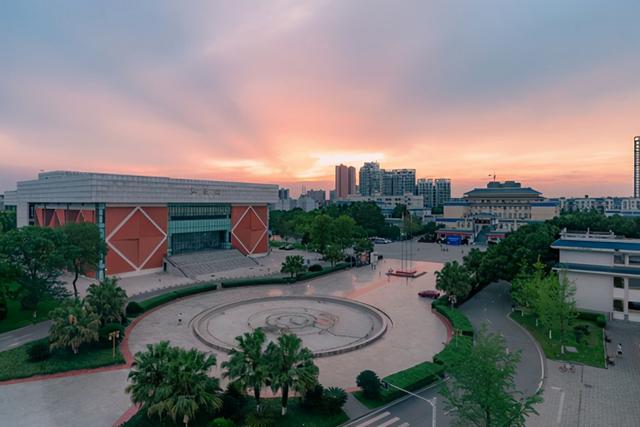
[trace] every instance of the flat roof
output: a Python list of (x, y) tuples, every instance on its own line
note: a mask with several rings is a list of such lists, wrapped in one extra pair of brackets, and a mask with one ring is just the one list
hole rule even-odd
[(153, 176), (146, 176), (70, 171), (53, 171), (40, 173), (37, 179), (17, 182), (17, 191), (9, 192), (11, 201), (15, 203), (25, 202), (32, 203), (262, 203), (275, 203), (278, 199), (278, 186), (270, 184), (248, 183), (174, 178)]
[(636, 276), (640, 277), (640, 267), (611, 266), (571, 263), (558, 263), (552, 268), (555, 270), (565, 270), (579, 272), (583, 272), (601, 274), (606, 274), (626, 276)]
[(551, 247), (555, 249), (584, 249), (604, 251), (629, 251), (640, 252), (640, 242), (629, 242), (621, 239), (599, 240), (561, 239), (561, 238), (552, 243)]

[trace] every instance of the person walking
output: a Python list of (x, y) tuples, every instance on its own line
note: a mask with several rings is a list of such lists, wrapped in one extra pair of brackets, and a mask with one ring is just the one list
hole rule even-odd
[(622, 344), (620, 343), (618, 343), (617, 348), (617, 353), (618, 357), (621, 357), (622, 355)]

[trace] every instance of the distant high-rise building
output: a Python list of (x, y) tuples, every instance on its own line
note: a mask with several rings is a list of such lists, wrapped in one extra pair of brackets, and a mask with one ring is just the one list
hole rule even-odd
[(391, 170), (383, 170), (382, 175), (382, 195), (403, 195), (407, 193), (414, 194), (416, 186), (416, 179), (415, 177), (416, 173), (415, 169), (395, 169)]
[(446, 202), (450, 201), (451, 197), (451, 180), (444, 178), (440, 178), (435, 180), (435, 188), (434, 207), (442, 207)]
[(354, 194), (356, 185), (355, 167), (351, 166), (346, 166), (341, 164), (335, 167), (335, 185), (336, 195), (338, 199), (346, 198), (350, 194)]
[(285, 188), (279, 188), (278, 191), (278, 196), (279, 200), (284, 200), (289, 199), (289, 189)]
[(326, 191), (324, 190), (309, 190), (306, 192), (306, 196), (314, 200), (318, 205), (318, 207), (323, 207), (326, 203)]
[(435, 197), (434, 184), (433, 179), (421, 178), (417, 180), (416, 189), (416, 194), (423, 196), (424, 207), (433, 208), (435, 203)]
[(416, 195), (422, 195), (424, 199), (425, 207), (433, 208), (436, 207), (441, 207), (451, 199), (451, 183), (450, 179), (443, 178), (433, 179), (428, 179), (422, 178), (417, 181), (416, 190)]
[(634, 198), (640, 198), (640, 136), (636, 136), (634, 139), (634, 194)]
[(376, 194), (380, 194), (382, 191), (382, 171), (378, 162), (365, 162), (359, 171), (359, 191), (362, 196), (370, 196)]

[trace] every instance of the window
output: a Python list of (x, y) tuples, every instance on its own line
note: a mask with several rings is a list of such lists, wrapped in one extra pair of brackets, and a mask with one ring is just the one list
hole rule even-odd
[(629, 301), (628, 304), (628, 309), (631, 310), (636, 311), (640, 311), (640, 302), (633, 301)]
[(628, 260), (629, 264), (640, 265), (640, 256), (629, 255)]
[(624, 288), (624, 279), (621, 277), (613, 277), (613, 283), (615, 288)]
[(613, 310), (618, 312), (622, 312), (624, 311), (624, 307), (623, 300), (615, 299), (613, 301)]
[(628, 278), (628, 283), (629, 289), (640, 289), (640, 279), (636, 279), (630, 278), (629, 280)]
[(623, 264), (625, 263), (624, 256), (623, 254), (617, 254), (615, 255), (614, 256), (614, 264)]

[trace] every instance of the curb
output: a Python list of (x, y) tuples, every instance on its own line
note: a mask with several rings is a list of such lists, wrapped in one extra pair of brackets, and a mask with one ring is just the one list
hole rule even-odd
[(507, 318), (521, 329), (528, 337), (534, 344), (538, 352), (541, 364), (541, 377), (537, 388), (536, 393), (540, 392), (543, 386), (545, 378), (546, 366), (546, 359), (540, 345), (530, 332), (516, 321), (510, 316), (513, 312), (505, 314)]

